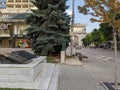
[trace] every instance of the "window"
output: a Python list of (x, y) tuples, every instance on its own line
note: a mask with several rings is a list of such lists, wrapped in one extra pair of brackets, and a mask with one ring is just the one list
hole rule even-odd
[(24, 2), (28, 2), (28, 0), (21, 0)]
[(16, 5), (15, 7), (17, 8), (21, 8), (21, 5)]
[(21, 0), (16, 0), (16, 2), (21, 2)]
[(7, 8), (13, 8), (13, 5), (9, 4), (8, 3)]
[(22, 7), (24, 8), (28, 8), (28, 5), (23, 5)]
[(0, 23), (0, 30), (7, 29), (8, 28), (7, 24), (3, 23)]
[(8, 2), (14, 2), (14, 0), (8, 0)]

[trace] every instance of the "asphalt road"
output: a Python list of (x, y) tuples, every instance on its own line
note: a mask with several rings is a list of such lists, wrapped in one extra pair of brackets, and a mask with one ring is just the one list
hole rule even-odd
[[(83, 54), (88, 56), (88, 60), (86, 62), (84, 59), (84, 64), (83, 68), (87, 71), (95, 78), (100, 81), (105, 81), (114, 82), (115, 80), (115, 60), (114, 55), (115, 57), (114, 52), (114, 50), (108, 49), (95, 49), (83, 48), (78, 51), (81, 52)], [(120, 53), (118, 50), (118, 67), (120, 68)], [(120, 69), (118, 71), (118, 80), (120, 83)]]

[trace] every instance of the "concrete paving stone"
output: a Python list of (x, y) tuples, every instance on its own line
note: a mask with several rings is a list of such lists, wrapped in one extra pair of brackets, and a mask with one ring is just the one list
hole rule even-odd
[(81, 67), (79, 66), (75, 66), (61, 65), (60, 72), (60, 77), (59, 81), (58, 90), (106, 90), (103, 88), (104, 87), (100, 85), (99, 81), (98, 81), (95, 79), (86, 71)]
[(83, 62), (79, 61), (78, 58), (68, 58), (65, 60), (65, 64), (70, 65), (77, 65), (82, 66), (83, 64)]

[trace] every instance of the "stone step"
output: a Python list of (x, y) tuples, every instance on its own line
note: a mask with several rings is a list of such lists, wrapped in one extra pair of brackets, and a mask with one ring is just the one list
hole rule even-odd
[[(55, 82), (58, 82), (56, 81), (57, 80), (57, 76), (55, 76), (59, 74), (57, 73), (58, 74), (54, 73), (59, 71), (56, 70), (58, 70), (58, 66), (57, 69), (55, 65), (56, 64), (44, 63), (44, 69), (40, 72), (42, 73), (39, 73), (38, 77), (33, 81), (35, 82), (24, 83), (26, 82), (17, 83), (19, 82), (10, 82), (12, 83), (8, 82), (0, 82), (0, 86), (4, 88), (21, 88), (25, 89), (40, 90), (48, 90), (49, 87), (52, 88), (52, 83), (55, 84)], [(56, 78), (56, 80), (55, 79), (53, 78)], [(54, 90), (56, 89), (51, 89)]]
[(48, 64), (46, 63), (45, 69), (42, 76), (41, 77), (40, 83), (38, 85), (38, 90), (48, 90), (48, 88), (50, 84), (54, 70), (55, 70), (55, 64), (49, 64), (51, 63)]
[(54, 70), (50, 84), (48, 90), (57, 90), (58, 88), (58, 84), (59, 76), (59, 72), (60, 66), (58, 65), (56, 65)]

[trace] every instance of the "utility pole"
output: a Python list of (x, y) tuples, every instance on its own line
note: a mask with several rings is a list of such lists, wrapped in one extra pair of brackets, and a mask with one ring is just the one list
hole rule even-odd
[(70, 56), (74, 55), (73, 54), (73, 34), (74, 22), (74, 0), (72, 0), (72, 14), (71, 27), (71, 47)]

